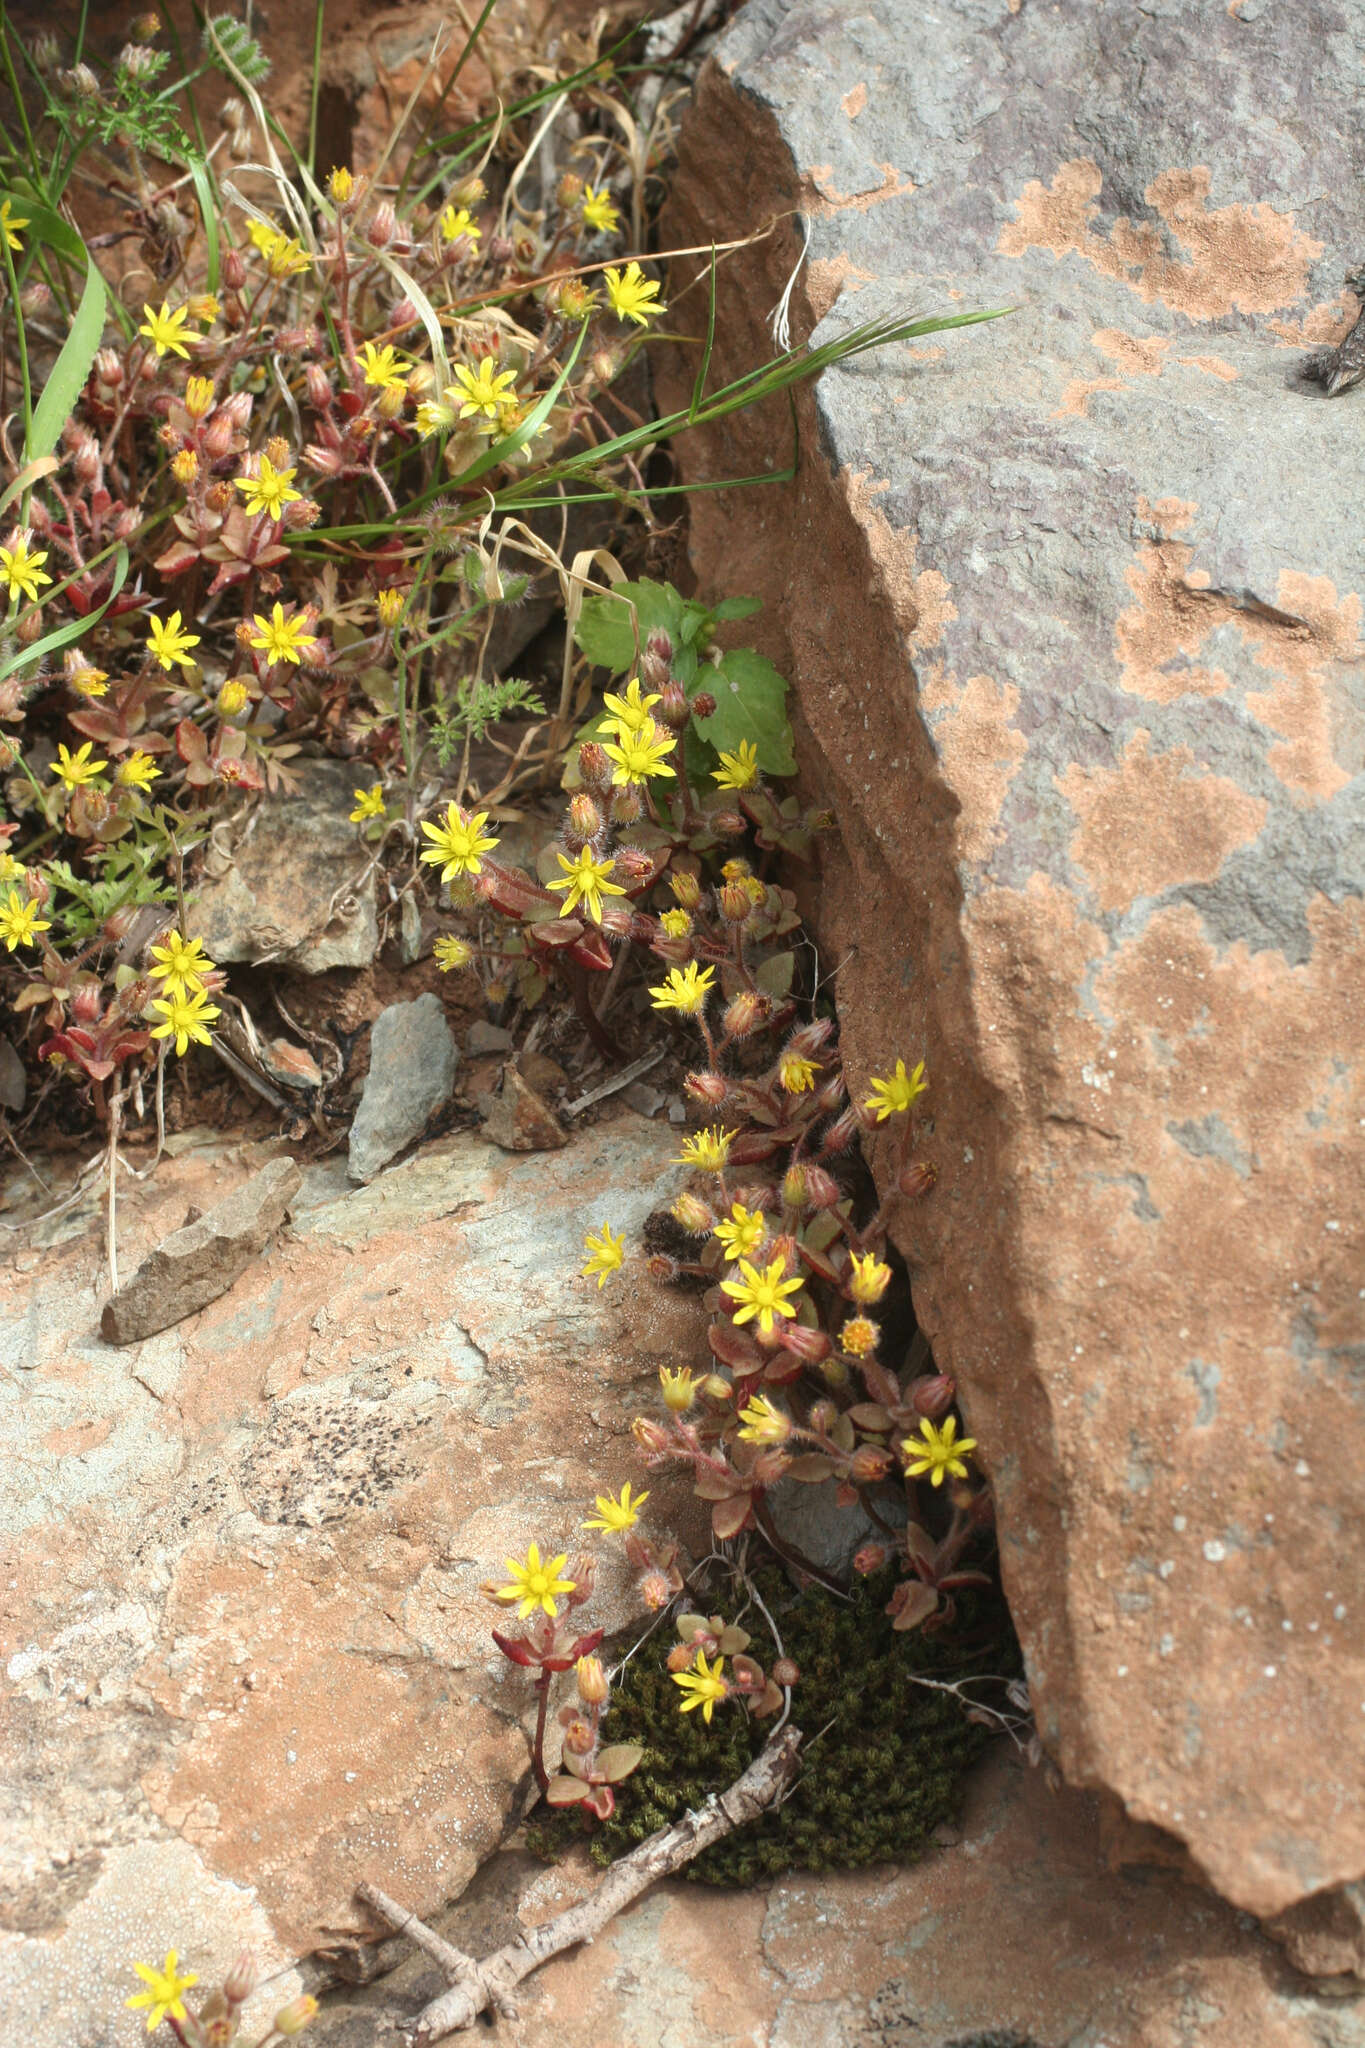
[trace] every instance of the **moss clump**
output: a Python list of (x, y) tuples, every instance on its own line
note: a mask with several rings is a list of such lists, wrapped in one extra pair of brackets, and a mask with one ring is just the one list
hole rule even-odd
[[(748, 1886), (790, 1870), (823, 1870), (914, 1859), (925, 1849), (935, 1827), (954, 1812), (963, 1775), (990, 1735), (969, 1721), (958, 1699), (913, 1683), (914, 1673), (947, 1681), (984, 1673), (1014, 1674), (1020, 1664), (1004, 1603), (993, 1593), (964, 1603), (952, 1634), (895, 1633), (883, 1610), (890, 1590), (889, 1574), (860, 1584), (850, 1602), (841, 1602), (817, 1587), (796, 1596), (779, 1572), (762, 1575), (759, 1588), (801, 1673), (792, 1712), (808, 1738), (802, 1774), (783, 1807), (698, 1857), (683, 1874), (694, 1880), (724, 1886)], [(604, 1864), (733, 1782), (762, 1747), (773, 1722), (754, 1722), (737, 1701), (719, 1707), (709, 1728), (698, 1713), (683, 1714), (665, 1660), (675, 1638), (661, 1630), (621, 1676), (604, 1729), (606, 1742), (639, 1742), (646, 1750), (640, 1767), (618, 1790), (617, 1811), (594, 1835), (591, 1853)], [(777, 1653), (752, 1605), (742, 1619), (753, 1636), (752, 1653), (769, 1663)]]

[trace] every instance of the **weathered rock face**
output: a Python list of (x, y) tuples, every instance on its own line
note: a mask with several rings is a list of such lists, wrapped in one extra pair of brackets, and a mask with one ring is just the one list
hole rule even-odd
[(420, 1134), (431, 1116), (448, 1101), (454, 1084), (458, 1054), (442, 1001), (429, 991), (412, 1001), (390, 1004), (376, 1018), (371, 1031), (370, 1066), (349, 1136), (348, 1165), (352, 1180), (368, 1181)]
[[(494, 1649), (479, 1585), (530, 1542), (600, 1557), (592, 1620), (620, 1627), (638, 1610), (619, 1547), (577, 1534), (595, 1492), (640, 1476), (628, 1424), (662, 1356), (695, 1340), (696, 1304), (580, 1278), (585, 1211), (601, 1206), (628, 1233), (678, 1180), (671, 1133), (625, 1115), (550, 1157), (512, 1158), (472, 1137), (437, 1143), (361, 1190), (348, 1190), (344, 1154), (307, 1169), (292, 1223), (223, 1300), (151, 1340), (116, 1350), (97, 1334), (105, 1276), (97, 1219), (68, 1214), (27, 1244), (0, 1280), (0, 1548), (0, 1785), (0, 2013), (24, 2015), (31, 2048), (132, 2048), (141, 2020), (121, 2010), (132, 1961), (175, 1947), (205, 1979), (249, 1941), (275, 1975), (262, 2016), (289, 1995), (294, 1960), (358, 1921), (350, 1893), (365, 1874), (427, 1909), (457, 1894), (497, 1841), (526, 1784), (528, 1687)], [(129, 1264), (195, 1205), (207, 1207), (278, 1149), (215, 1144), (164, 1162), (119, 1208)], [(686, 1487), (663, 1480), (646, 1512), (690, 1529)]]
[[(707, 69), (686, 127), (668, 240), (704, 244), (788, 216), (771, 240), (722, 268), (720, 379), (772, 352), (764, 326), (800, 248), (791, 209), (811, 227), (811, 259), (793, 298), (797, 334), (887, 314), (1014, 306), (1009, 319), (861, 358), (810, 399), (797, 485), (692, 499), (692, 551), (704, 591), (764, 595), (769, 650), (795, 677), (804, 774), (839, 813), (814, 903), (839, 979), (847, 1063), (858, 1080), (900, 1055), (929, 1062), (937, 1192), (893, 1221), (940, 1364), (956, 1376), (999, 1493), (1003, 1562), (1045, 1738), (1073, 1780), (1114, 1789), (1134, 1815), (1179, 1837), (1226, 1896), (1262, 1915), (1365, 1873), (1365, 1608), (1353, 1559), (1365, 1450), (1361, 1392), (1357, 1053), (1365, 972), (1360, 472), (1365, 398), (1327, 399), (1298, 375), (1307, 344), (1340, 337), (1356, 308), (1341, 279), (1359, 258), (1361, 4), (1204, 8), (1007, 0), (751, 0)], [(692, 476), (744, 475), (786, 459), (788, 428), (777, 409), (683, 450)]]

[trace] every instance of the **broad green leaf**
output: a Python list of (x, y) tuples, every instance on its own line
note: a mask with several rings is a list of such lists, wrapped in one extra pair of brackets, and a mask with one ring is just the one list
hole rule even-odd
[(734, 752), (743, 740), (756, 747), (759, 767), (767, 774), (788, 775), (795, 772), (791, 730), (785, 711), (788, 684), (771, 663), (756, 650), (740, 648), (728, 651), (717, 668), (704, 672), (704, 686), (717, 697), (717, 710), (711, 717), (694, 721), (701, 737), (723, 752)]
[(734, 597), (721, 600), (713, 609), (712, 616), (718, 622), (742, 619), (751, 616), (762, 609), (763, 601), (756, 597)]
[(68, 223), (44, 205), (28, 199), (14, 210), (27, 216), (26, 233), (84, 269), (85, 281), (80, 301), (64, 343), (34, 409), (31, 433), (25, 452), (26, 463), (52, 453), (86, 381), (103, 337), (107, 300), (104, 282), (83, 241)]
[(574, 630), (579, 647), (591, 662), (619, 674), (635, 667), (650, 632), (665, 630), (678, 648), (681, 642), (685, 602), (671, 584), (646, 579), (633, 583), (620, 583), (612, 594), (588, 593)]
[(757, 969), (755, 978), (759, 987), (765, 994), (778, 999), (785, 997), (791, 990), (795, 967), (795, 954), (790, 951), (784, 951), (764, 960)]

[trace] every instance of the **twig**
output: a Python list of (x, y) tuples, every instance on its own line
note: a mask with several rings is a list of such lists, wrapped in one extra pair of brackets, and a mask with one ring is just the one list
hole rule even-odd
[(604, 1082), (562, 1107), (561, 1116), (572, 1117), (623, 1088), (656, 1065), (664, 1058), (667, 1048), (660, 1048), (654, 1052), (640, 1057)]
[(393, 1927), (405, 1933), (446, 1971), (451, 1986), (405, 2026), (409, 2048), (424, 2048), (468, 2027), (487, 2009), (511, 2020), (517, 2016), (512, 1996), (517, 1984), (556, 1954), (594, 1938), (629, 1904), (656, 1881), (676, 1872), (721, 1838), (756, 1819), (780, 1801), (795, 1778), (802, 1738), (799, 1730), (790, 1726), (777, 1740), (769, 1743), (734, 1784), (618, 1860), (591, 1896), (546, 1923), (523, 1934), (479, 1963), (449, 1945), (373, 1886), (361, 1884), (357, 1895)]

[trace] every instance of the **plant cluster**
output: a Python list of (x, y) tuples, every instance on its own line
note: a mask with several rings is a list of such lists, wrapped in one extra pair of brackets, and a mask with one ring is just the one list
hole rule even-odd
[(133, 1967), (144, 1988), (124, 2001), (128, 2009), (146, 2013), (146, 2029), (149, 2035), (165, 2023), (184, 2048), (276, 2048), (303, 2033), (318, 2011), (318, 2000), (310, 1995), (300, 1995), (276, 2012), (270, 2027), (251, 2044), (241, 2030), (243, 2008), (260, 1981), (258, 1967), (250, 1951), (242, 1952), (219, 1987), (202, 1996), (196, 2008), (188, 2005), (184, 1994), (200, 1984), (198, 1974), (181, 1968), (177, 1950), (167, 1952), (161, 1967), (138, 1962)]

